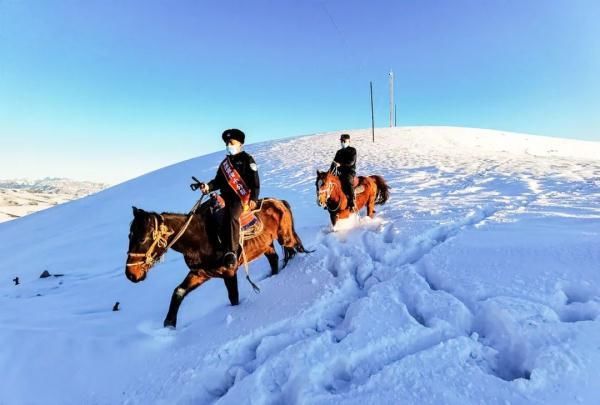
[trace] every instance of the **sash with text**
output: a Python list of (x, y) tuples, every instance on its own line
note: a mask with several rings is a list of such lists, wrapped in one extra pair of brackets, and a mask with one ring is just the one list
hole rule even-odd
[(247, 206), (250, 200), (250, 190), (238, 172), (234, 167), (229, 158), (225, 158), (221, 164), (220, 168), (225, 177), (226, 181), (232, 189), (237, 194), (241, 201), (244, 206)]

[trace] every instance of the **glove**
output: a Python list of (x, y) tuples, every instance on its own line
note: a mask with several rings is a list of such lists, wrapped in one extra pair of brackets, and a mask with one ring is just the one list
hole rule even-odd
[(199, 182), (198, 183), (194, 183), (190, 184), (190, 189), (191, 187), (192, 191), (196, 191), (198, 188), (204, 194), (208, 194), (209, 190), (208, 184)]
[(255, 209), (256, 209), (257, 205), (256, 201), (252, 200), (250, 200), (248, 204), (243, 205), (243, 211), (246, 212), (251, 211)]

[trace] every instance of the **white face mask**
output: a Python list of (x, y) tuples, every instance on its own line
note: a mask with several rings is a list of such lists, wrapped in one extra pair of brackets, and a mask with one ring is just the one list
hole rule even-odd
[(341, 142), (341, 147), (344, 148), (348, 147), (350, 145), (349, 141), (344, 141), (346, 142)]
[(227, 153), (230, 155), (234, 155), (238, 154), (241, 150), (241, 145), (227, 145), (226, 148)]

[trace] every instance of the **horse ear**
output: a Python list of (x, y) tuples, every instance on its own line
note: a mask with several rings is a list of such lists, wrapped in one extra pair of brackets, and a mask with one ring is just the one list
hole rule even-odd
[(321, 171), (317, 169), (317, 176), (320, 176), (321, 175)]
[(132, 206), (133, 213), (134, 217), (138, 215), (138, 214), (141, 210), (134, 206)]

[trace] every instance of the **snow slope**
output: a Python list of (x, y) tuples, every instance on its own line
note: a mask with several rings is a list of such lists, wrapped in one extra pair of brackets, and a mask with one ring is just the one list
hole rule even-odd
[[(262, 194), (290, 200), (300, 236), (315, 253), (295, 258), (277, 277), (268, 278), (268, 262), (262, 258), (250, 266), (263, 291), (256, 296), (240, 276), (241, 306), (230, 307), (222, 280), (212, 280), (188, 296), (180, 311), (177, 331), (161, 328), (172, 290), (187, 273), (180, 255), (171, 251), (142, 284), (132, 284), (123, 276), (131, 205), (158, 211), (188, 211), (197, 196), (189, 191), (189, 176), (211, 179), (223, 154), (213, 154), (170, 166), (94, 195), (0, 225), (0, 340), (0, 404), (149, 404), (242, 404), (371, 404), (394, 403), (445, 404), (546, 404), (600, 404), (600, 143), (558, 139), (465, 128), (418, 127), (377, 130), (377, 143), (371, 143), (369, 130), (350, 131), (359, 152), (359, 172), (382, 174), (393, 188), (390, 203), (380, 208), (376, 219), (347, 220), (336, 233), (329, 232), (328, 217), (315, 203), (314, 177), (316, 169), (326, 169), (338, 145), (339, 132), (248, 146), (261, 168)], [(44, 268), (65, 277), (38, 279)], [(114, 301), (121, 302), (122, 311), (111, 312)], [(10, 285), (14, 276), (21, 278), (21, 286)]]
[(94, 193), (108, 187), (105, 184), (81, 181), (76, 181), (63, 178), (46, 178), (38, 180), (19, 179), (15, 180), (0, 180), (0, 222), (6, 221), (26, 215), (41, 210)]

